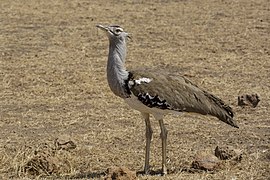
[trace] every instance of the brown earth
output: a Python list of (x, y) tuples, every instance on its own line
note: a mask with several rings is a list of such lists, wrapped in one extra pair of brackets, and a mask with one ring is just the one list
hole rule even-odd
[[(107, 85), (105, 72), (108, 49), (108, 41), (104, 34), (95, 28), (95, 24), (119, 24), (132, 34), (132, 40), (128, 45), (127, 67), (132, 68), (145, 66), (159, 69), (162, 68), (180, 74), (184, 74), (197, 85), (217, 95), (233, 107), (240, 129), (232, 128), (213, 117), (186, 113), (181, 116), (169, 115), (165, 119), (168, 130), (168, 166), (169, 174), (161, 179), (269, 179), (270, 159), (270, 77), (270, 4), (268, 0), (251, 1), (247, 0), (232, 1), (214, 0), (209, 1), (191, 0), (157, 0), (151, 1), (121, 0), (99, 1), (75, 0), (71, 1), (59, 0), (38, 1), (22, 0), (1, 0), (0, 9), (0, 179), (13, 178), (104, 178), (106, 170), (111, 167), (124, 167), (137, 172), (138, 179), (157, 179), (162, 177), (154, 173), (149, 176), (144, 176), (139, 173), (144, 167), (145, 125), (139, 113), (129, 108), (120, 98), (116, 98), (110, 91)], [(216, 172), (192, 172), (188, 171), (196, 153), (204, 150), (213, 151), (217, 145), (230, 146), (243, 151), (242, 161), (234, 166), (229, 166)], [(154, 172), (160, 171), (161, 155), (161, 146), (158, 123), (153, 120), (154, 136), (151, 148), (151, 167)], [(257, 93), (261, 100), (256, 108), (248, 107), (241, 108), (236, 105), (238, 95)], [(70, 149), (54, 148), (56, 138), (65, 142), (72, 142), (75, 146)], [(32, 164), (40, 170), (33, 174), (28, 173), (26, 167)], [(40, 147), (45, 145), (49, 153), (40, 153)]]

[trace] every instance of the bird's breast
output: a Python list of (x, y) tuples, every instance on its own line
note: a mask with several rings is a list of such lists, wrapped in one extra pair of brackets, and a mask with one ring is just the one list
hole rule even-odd
[(138, 97), (133, 94), (130, 94), (132, 95), (128, 98), (125, 98), (125, 102), (132, 108), (141, 112), (153, 114), (164, 114), (164, 110), (153, 107), (150, 107), (146, 105), (140, 100), (139, 101)]

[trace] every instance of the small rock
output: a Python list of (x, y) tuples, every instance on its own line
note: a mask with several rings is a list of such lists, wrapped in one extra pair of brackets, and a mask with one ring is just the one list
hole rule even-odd
[(241, 150), (235, 149), (229, 146), (219, 147), (218, 145), (215, 149), (215, 156), (222, 160), (232, 160), (241, 161), (242, 157), (242, 153)]
[(112, 167), (107, 169), (106, 174), (105, 180), (136, 180), (136, 172), (134, 171), (132, 171), (125, 167)]
[(250, 106), (254, 108), (257, 106), (260, 101), (260, 99), (258, 95), (257, 94), (253, 94), (249, 95), (248, 94), (244, 95), (238, 96), (238, 106)]
[(219, 169), (221, 161), (215, 156), (209, 153), (205, 152), (200, 152), (195, 156), (195, 160), (192, 163), (192, 168), (197, 169), (211, 171), (218, 169)]

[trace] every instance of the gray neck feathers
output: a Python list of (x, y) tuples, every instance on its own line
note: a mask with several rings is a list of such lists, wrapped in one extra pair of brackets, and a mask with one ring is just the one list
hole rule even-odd
[(125, 82), (128, 78), (128, 74), (129, 74), (125, 67), (126, 47), (126, 43), (124, 37), (122, 38), (124, 39), (110, 39), (109, 52), (107, 67), (107, 78), (109, 86), (113, 93), (118, 96), (124, 98), (128, 97), (128, 94), (126, 93), (125, 86)]

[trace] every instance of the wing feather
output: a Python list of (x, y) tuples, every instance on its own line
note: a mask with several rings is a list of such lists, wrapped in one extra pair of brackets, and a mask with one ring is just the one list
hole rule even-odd
[[(129, 80), (133, 82), (133, 86), (130, 87), (130, 91), (137, 97), (143, 94), (147, 94), (153, 97), (158, 97), (160, 101), (166, 102), (169, 106), (166, 108), (177, 111), (193, 112), (203, 114), (205, 115), (208, 114), (215, 116), (221, 120), (236, 127), (237, 125), (233, 122), (233, 118), (234, 114), (231, 108), (227, 105), (219, 98), (201, 89), (186, 78), (182, 76), (175, 76), (175, 75), (160, 71), (159, 73), (149, 70), (137, 70), (129, 72), (132, 74), (131, 79)], [(150, 82), (136, 84), (135, 81), (143, 78), (147, 78), (151, 80)]]

